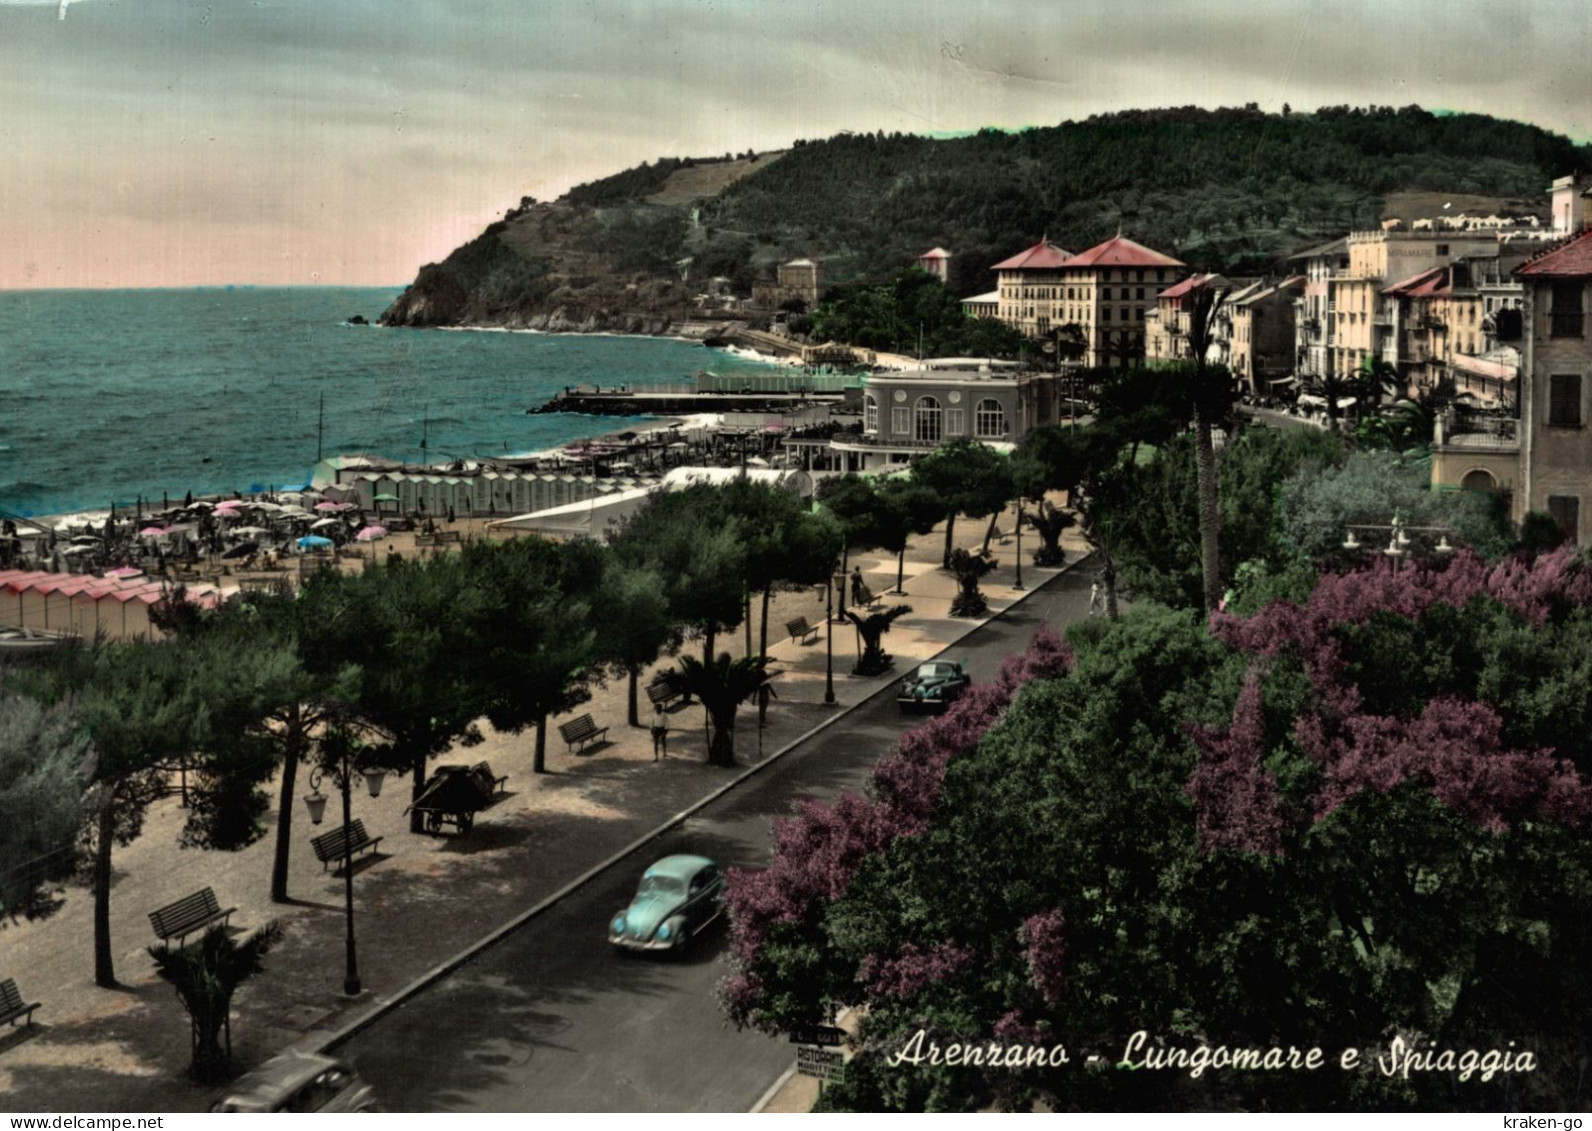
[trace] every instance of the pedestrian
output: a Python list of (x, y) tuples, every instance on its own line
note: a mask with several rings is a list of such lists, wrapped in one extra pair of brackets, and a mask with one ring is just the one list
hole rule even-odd
[(864, 584), (860, 566), (856, 566), (853, 571), (850, 578), (851, 596), (851, 604), (858, 605), (863, 604), (863, 592)]
[(1094, 616), (1103, 606), (1104, 593), (1101, 581), (1101, 577), (1097, 575), (1092, 582), (1090, 594), (1089, 616)]
[(654, 761), (667, 757), (667, 746), (668, 724), (667, 717), (661, 702), (655, 705), (651, 729), (654, 757)]

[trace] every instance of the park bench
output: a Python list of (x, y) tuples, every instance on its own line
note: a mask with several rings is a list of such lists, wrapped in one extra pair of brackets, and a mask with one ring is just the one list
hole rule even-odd
[(25, 1018), (27, 1024), (31, 1025), (31, 1014), (38, 1008), (40, 1003), (25, 1003), (14, 979), (9, 978), (0, 983), (0, 1019), (14, 1025), (19, 1018)]
[(361, 819), (355, 819), (347, 825), (312, 839), (312, 846), (317, 857), (323, 864), (323, 872), (333, 861), (341, 861), (365, 850), (374, 850), (383, 837), (370, 838)]
[(856, 599), (853, 604), (869, 607), (877, 606), (880, 602), (881, 598), (876, 594), (864, 583), (859, 583), (856, 588)]
[(471, 772), (476, 775), (483, 785), (489, 785), (490, 792), (501, 793), (505, 791), (508, 775), (494, 775), (488, 762), (484, 761), (475, 765)]
[(187, 936), (218, 922), (225, 924), (236, 908), (221, 909), (212, 888), (206, 887), (200, 891), (148, 914), (155, 933), (165, 943), (176, 937), (180, 946)]
[(435, 545), (462, 544), (462, 534), (460, 531), (451, 529), (437, 532), (435, 536)]
[(655, 705), (667, 708), (671, 702), (681, 697), (682, 693), (668, 673), (660, 673), (646, 686), (646, 694), (650, 702)]
[(787, 622), (786, 627), (791, 639), (803, 644), (808, 643), (808, 636), (816, 639), (819, 629), (809, 623), (806, 617), (798, 617), (791, 621)]
[(577, 745), (601, 740), (607, 732), (607, 727), (598, 728), (590, 714), (585, 714), (559, 726), (559, 730), (562, 738), (569, 746), (572, 752), (578, 752)]

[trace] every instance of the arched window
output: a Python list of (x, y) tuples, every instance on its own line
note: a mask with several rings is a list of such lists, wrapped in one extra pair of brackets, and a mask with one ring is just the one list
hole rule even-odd
[(1496, 490), (1496, 480), (1488, 470), (1478, 468), (1470, 471), (1462, 478), (1461, 486), (1465, 489), (1492, 492)]
[(874, 434), (878, 432), (879, 416), (877, 400), (870, 394), (864, 396), (864, 413), (863, 426), (866, 433)]
[(921, 442), (939, 444), (943, 431), (943, 411), (937, 399), (931, 396), (925, 396), (918, 399), (915, 405), (914, 416), (914, 438)]
[(998, 438), (1004, 436), (1007, 430), (1004, 408), (998, 400), (991, 398), (985, 398), (978, 403), (975, 414), (975, 436), (982, 438)]

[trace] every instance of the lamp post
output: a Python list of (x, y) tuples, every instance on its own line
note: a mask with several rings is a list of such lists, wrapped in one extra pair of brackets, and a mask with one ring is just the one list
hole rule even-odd
[(824, 701), (825, 705), (833, 705), (835, 701), (833, 673), (833, 615), (834, 577), (830, 577), (830, 582), (826, 587), (826, 687)]
[[(1410, 536), (1411, 532), (1438, 536), (1437, 544), (1430, 549), (1440, 560), (1447, 558), (1457, 550), (1447, 540), (1448, 526), (1410, 527), (1401, 514), (1395, 513), (1388, 525), (1356, 523), (1350, 524), (1342, 547), (1354, 554), (1369, 545), (1356, 537), (1356, 531), (1388, 531), (1390, 540), (1384, 549), (1372, 551), (1387, 557), (1393, 564), (1395, 571), (1400, 570), (1403, 559), (1412, 557), (1420, 547)], [(1379, 541), (1380, 533), (1371, 542)]]
[(1016, 560), (1014, 588), (1019, 591), (1025, 589), (1022, 578), (1022, 557), (1021, 534), (1023, 521), (1022, 496), (1019, 492), (1016, 504), (1017, 509), (1015, 533), (1016, 537)]
[[(348, 997), (358, 996), (362, 989), (358, 972), (354, 922), (352, 867), (352, 841), (349, 835), (351, 820), (350, 780), (356, 775), (365, 779), (371, 798), (379, 796), (386, 771), (378, 769), (361, 771), (352, 765), (353, 741), (345, 734), (333, 730), (324, 742), (337, 748), (337, 761), (330, 771), (341, 792), (344, 840), (343, 867), (345, 882), (346, 962), (343, 992)], [(327, 768), (315, 767), (310, 778), (311, 793), (305, 796), (304, 801), (312, 823), (318, 826), (322, 821), (328, 800), (318, 789)]]

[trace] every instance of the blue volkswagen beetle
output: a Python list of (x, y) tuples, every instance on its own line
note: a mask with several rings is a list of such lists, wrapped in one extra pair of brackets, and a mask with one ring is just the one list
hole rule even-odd
[(721, 914), (723, 903), (724, 877), (713, 860), (701, 856), (680, 854), (663, 857), (645, 870), (636, 894), (629, 906), (614, 917), (609, 924), (609, 942), (618, 947), (634, 950), (661, 950), (683, 952), (693, 937)]

